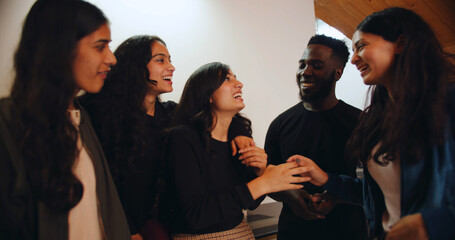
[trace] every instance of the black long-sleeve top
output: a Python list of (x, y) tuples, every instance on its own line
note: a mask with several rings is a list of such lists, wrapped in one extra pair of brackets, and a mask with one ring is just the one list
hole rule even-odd
[[(278, 116), (270, 125), (265, 142), (265, 150), (268, 155), (268, 162), (275, 165), (283, 163), (291, 156), (297, 154), (309, 157), (323, 170), (331, 173), (348, 175), (352, 177), (356, 177), (356, 163), (345, 158), (344, 150), (347, 141), (358, 122), (360, 110), (353, 107), (340, 100), (334, 108), (323, 111), (309, 111), (303, 106), (303, 102), (298, 103)], [(280, 215), (278, 239), (294, 239), (302, 234), (311, 239), (362, 239), (365, 235), (366, 226), (362, 209), (357, 206), (342, 204), (335, 207), (323, 220), (305, 220), (294, 214), (285, 202)], [(303, 189), (312, 194), (323, 190), (306, 182)]]
[(264, 198), (253, 200), (246, 183), (256, 177), (253, 170), (242, 164), (238, 159), (231, 156), (230, 143), (210, 139), (207, 145), (208, 149), (203, 145), (202, 137), (194, 128), (187, 126), (178, 126), (171, 131), (168, 139), (166, 160), (169, 165), (169, 172), (171, 181), (170, 188), (174, 195), (175, 208), (176, 214), (173, 228), (173, 232), (180, 233), (209, 233), (232, 229), (242, 221), (243, 217), (242, 209), (255, 209)]
[[(166, 102), (156, 102), (154, 117), (143, 113), (141, 121), (145, 122), (143, 131), (147, 133), (142, 140), (147, 149), (141, 157), (136, 157), (127, 167), (123, 167), (119, 169), (112, 169), (118, 193), (127, 217), (131, 233), (136, 234), (148, 219), (156, 217), (156, 207), (158, 195), (160, 174), (162, 170), (162, 156), (164, 144), (163, 137), (163, 129), (170, 125), (172, 115), (177, 105), (174, 101), (168, 101)], [(119, 129), (107, 129), (103, 121), (109, 121), (103, 116), (104, 106), (105, 102), (98, 103), (88, 102), (85, 105), (91, 117), (94, 128), (98, 135), (101, 143), (107, 143), (110, 139), (103, 139), (109, 136), (101, 134), (104, 131), (119, 131)], [(105, 144), (103, 150), (109, 163), (111, 168), (113, 167), (112, 162), (114, 158), (116, 148), (123, 148), (126, 146), (113, 146)]]
[[(157, 206), (160, 197), (160, 192), (164, 186), (162, 175), (164, 165), (163, 158), (163, 151), (165, 146), (163, 136), (164, 129), (168, 127), (172, 121), (172, 116), (177, 106), (175, 102), (171, 101), (161, 102), (157, 101), (155, 105), (155, 113), (153, 117), (143, 112), (141, 119), (141, 125), (144, 127), (145, 137), (141, 140), (146, 148), (143, 152), (143, 156), (136, 156), (131, 163), (124, 167), (113, 166), (113, 161), (116, 150), (127, 147), (122, 145), (109, 145), (110, 140), (108, 135), (101, 134), (104, 132), (119, 131), (119, 129), (108, 129), (107, 125), (103, 124), (103, 121), (110, 121), (104, 116), (105, 106), (110, 103), (103, 101), (98, 102), (82, 101), (90, 115), (95, 130), (98, 135), (106, 157), (113, 173), (115, 184), (128, 220), (129, 227), (132, 234), (138, 233), (147, 220), (153, 218), (157, 218), (157, 211), (161, 211), (160, 216), (169, 214), (158, 208), (166, 208)], [(235, 136), (241, 135), (248, 136), (252, 136), (246, 125), (234, 118), (231, 127), (230, 132)]]

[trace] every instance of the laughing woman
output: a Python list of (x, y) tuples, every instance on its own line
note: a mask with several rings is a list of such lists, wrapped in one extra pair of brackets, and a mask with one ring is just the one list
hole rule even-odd
[(194, 72), (189, 78), (185, 86), (175, 117), (176, 126), (170, 132), (166, 155), (170, 173), (170, 186), (174, 201), (175, 219), (172, 228), (174, 239), (241, 239), (253, 239), (254, 237), (251, 230), (244, 220), (242, 209), (255, 209), (263, 199), (263, 195), (271, 192), (301, 188), (296, 183), (306, 179), (299, 177), (291, 176), (303, 170), (295, 163), (266, 167), (267, 161), (265, 151), (254, 146), (242, 150), (239, 159), (232, 157), (229, 142), (230, 138), (229, 128), (233, 119), (244, 122), (250, 128), (250, 121), (238, 114), (244, 107), (242, 96), (242, 83), (238, 81), (227, 65), (215, 62), (204, 65)]
[(129, 239), (130, 235), (125, 216), (100, 145), (86, 113), (74, 98), (80, 89), (93, 93), (101, 90), (107, 73), (117, 61), (108, 46), (111, 36), (108, 21), (100, 10), (87, 2), (76, 0), (39, 0), (32, 7), (25, 20), (21, 38), (14, 60), (16, 74), (10, 98), (0, 99), (0, 239), (95, 239)]
[(363, 204), (369, 221), (371, 238), (402, 239), (455, 239), (455, 85), (448, 83), (454, 80), (454, 67), (451, 62), (453, 58), (444, 53), (440, 44), (428, 24), (412, 11), (402, 8), (389, 8), (371, 15), (364, 19), (358, 26), (353, 38), (354, 54), (351, 61), (360, 70), (364, 83), (371, 86), (372, 94), (370, 104), (362, 115), (359, 125), (354, 131), (348, 145), (347, 152), (362, 163), (365, 177), (363, 183), (346, 176), (339, 176), (323, 172), (309, 159), (299, 156), (293, 156), (290, 160), (299, 160), (303, 165), (308, 164), (314, 167), (310, 173), (313, 178), (311, 182), (348, 201)]
[[(161, 190), (164, 184), (161, 175), (163, 167), (162, 154), (164, 147), (162, 136), (163, 130), (168, 127), (177, 104), (172, 101), (160, 101), (160, 95), (174, 91), (172, 80), (175, 68), (171, 62), (171, 57), (165, 42), (157, 36), (144, 35), (132, 36), (123, 42), (114, 53), (117, 59), (117, 63), (108, 76), (105, 84), (100, 92), (95, 94), (87, 94), (81, 98), (81, 102), (88, 111), (105, 153), (124, 208), (127, 216), (129, 225), (134, 239), (166, 239), (168, 234), (158, 219), (158, 207)], [(250, 138), (240, 136), (236, 138), (237, 147), (242, 148), (250, 142)], [(236, 132), (240, 135), (249, 135), (239, 123)]]

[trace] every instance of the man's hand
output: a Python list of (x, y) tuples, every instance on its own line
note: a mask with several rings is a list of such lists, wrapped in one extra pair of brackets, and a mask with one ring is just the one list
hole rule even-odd
[(309, 204), (311, 202), (310, 197), (312, 196), (305, 191), (306, 190), (300, 189), (290, 190), (274, 193), (269, 194), (270, 197), (278, 201), (285, 203), (291, 210), (295, 215), (305, 220), (316, 220), (325, 218), (324, 214), (320, 214), (312, 209)]
[(311, 196), (310, 199), (309, 204), (309, 208), (313, 211), (318, 213), (322, 215), (326, 215), (331, 212), (331, 211), (340, 201), (340, 199), (335, 197), (331, 194), (326, 192), (322, 193), (317, 193)]

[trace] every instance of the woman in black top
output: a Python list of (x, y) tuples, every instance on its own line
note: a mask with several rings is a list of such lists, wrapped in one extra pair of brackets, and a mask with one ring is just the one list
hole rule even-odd
[[(118, 47), (114, 53), (117, 59), (117, 64), (109, 74), (104, 86), (98, 94), (87, 94), (81, 98), (82, 104), (87, 108), (107, 158), (123, 205), (127, 216), (133, 239), (158, 239), (164, 239), (168, 238), (157, 220), (157, 207), (160, 189), (163, 184), (160, 174), (162, 167), (162, 151), (163, 147), (162, 132), (168, 125), (176, 105), (173, 101), (162, 102), (159, 97), (162, 93), (167, 93), (173, 91), (172, 82), (173, 73), (175, 69), (171, 62), (171, 57), (164, 41), (157, 36), (139, 35), (127, 39)], [(239, 137), (239, 148), (249, 144), (251, 138)], [(245, 132), (240, 128), (237, 132)]]
[(204, 65), (191, 75), (186, 84), (175, 116), (175, 126), (170, 132), (166, 155), (166, 161), (169, 165), (171, 189), (174, 195), (174, 208), (176, 214), (173, 227), (173, 239), (201, 237), (248, 239), (254, 238), (250, 228), (244, 221), (242, 209), (255, 209), (263, 199), (264, 194), (276, 191), (301, 188), (291, 183), (301, 182), (304, 178), (291, 176), (302, 169), (296, 168), (296, 163), (275, 166), (271, 165), (266, 168), (267, 156), (264, 151), (254, 145), (242, 150), (239, 158), (232, 157), (230, 153), (229, 136), (229, 127), (233, 119), (244, 123), (251, 129), (249, 120), (237, 113), (245, 107), (242, 97), (242, 85), (226, 64), (214, 62)]
[(111, 40), (109, 22), (100, 9), (85, 1), (73, 0), (38, 0), (32, 6), (24, 22), (21, 38), (14, 59), (15, 76), (10, 98), (0, 99), (0, 239), (44, 239), (48, 240), (83, 239), (127, 239), (130, 235), (125, 216), (100, 145), (85, 111), (75, 100), (76, 94), (81, 90), (94, 93), (102, 88), (107, 72), (117, 62), (108, 45)]

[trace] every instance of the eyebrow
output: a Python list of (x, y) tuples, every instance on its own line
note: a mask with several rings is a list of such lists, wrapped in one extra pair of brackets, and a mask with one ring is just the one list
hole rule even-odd
[(111, 42), (111, 40), (105, 39), (100, 39), (96, 41), (95, 40), (94, 44), (101, 43), (107, 43)]
[[(162, 53), (159, 53), (154, 55), (150, 58), (153, 58), (159, 56), (168, 57), (166, 54)], [(171, 57), (169, 54), (169, 58)]]

